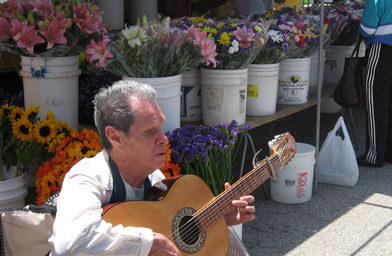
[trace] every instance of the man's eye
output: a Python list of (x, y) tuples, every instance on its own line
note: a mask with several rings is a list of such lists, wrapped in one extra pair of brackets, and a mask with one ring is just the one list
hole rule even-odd
[(155, 131), (155, 129), (150, 129), (145, 132), (147, 135), (150, 135), (154, 133)]

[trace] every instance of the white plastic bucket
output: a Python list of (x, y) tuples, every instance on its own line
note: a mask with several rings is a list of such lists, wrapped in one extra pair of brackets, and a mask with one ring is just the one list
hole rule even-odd
[(167, 77), (149, 78), (143, 78), (123, 77), (123, 79), (132, 80), (144, 83), (149, 84), (157, 91), (158, 98), (157, 101), (162, 111), (166, 118), (166, 120), (162, 128), (164, 132), (171, 131), (175, 129), (180, 127), (180, 105), (181, 85), (181, 81), (182, 77), (180, 73), (180, 75)]
[(285, 166), (276, 172), (277, 180), (271, 179), (271, 198), (277, 202), (289, 204), (295, 204), (308, 202), (311, 199), (312, 193), (315, 159), (315, 147), (311, 145), (302, 143), (296, 143), (297, 147), (297, 151), (292, 160)]
[[(326, 60), (324, 70), (324, 82), (333, 84), (337, 84), (340, 80), (343, 73), (344, 69), (345, 58), (350, 57), (356, 45), (349, 46), (345, 46), (331, 45), (326, 48)], [(366, 46), (362, 43), (361, 43), (358, 56), (361, 57), (365, 56)]]
[(246, 109), (247, 87), (247, 69), (235, 70), (225, 70), (205, 69), (201, 69), (202, 108), (203, 124), (215, 126), (222, 122), (229, 123), (235, 119), (239, 126), (244, 124), (246, 119)]
[(143, 19), (141, 18), (145, 15), (149, 21), (157, 18), (158, 10), (158, 1), (156, 0), (130, 0), (129, 3), (129, 7), (131, 23), (132, 25), (136, 25), (137, 18)]
[(182, 73), (181, 97), (181, 121), (198, 121), (202, 120), (202, 102), (200, 80), (201, 80), (200, 75), (200, 69), (189, 71)]
[(276, 109), (277, 95), (278, 89), (279, 67), (279, 63), (274, 64), (250, 64), (248, 67), (248, 76), (247, 99), (247, 108), (246, 106), (247, 115), (254, 116), (262, 116), (271, 115), (275, 113)]
[(74, 128), (78, 128), (78, 80), (80, 73), (78, 56), (45, 58), (37, 57), (29, 57), (21, 56), (21, 61), (22, 69), (19, 74), (23, 77), (24, 96), (25, 106), (27, 108), (33, 105), (39, 106), (39, 116), (41, 120), (46, 118), (47, 111), (52, 111), (55, 115), (57, 120), (62, 121)]
[(110, 29), (113, 30), (119, 30), (124, 28), (124, 0), (113, 0), (109, 1), (105, 0), (96, 0), (96, 5), (103, 9), (104, 13), (103, 14), (103, 20), (105, 24), (110, 25)]
[[(318, 56), (319, 52), (317, 50), (311, 57), (310, 71), (309, 78), (309, 94), (316, 94), (318, 90), (318, 64), (319, 60)], [(324, 75), (324, 69), (326, 58), (326, 51), (324, 48), (323, 53), (323, 59), (321, 68), (320, 73), (320, 75), (323, 79)]]
[(278, 96), (277, 103), (285, 105), (297, 105), (307, 103), (308, 99), (309, 84), (310, 64), (310, 56), (305, 58), (287, 59), (283, 60), (280, 64), (278, 88)]
[[(25, 180), (24, 174), (23, 174), (15, 178), (11, 178), (0, 182), (0, 209), (11, 208), (21, 208), (25, 206), (25, 197), (27, 194), (27, 188)], [(3, 176), (6, 173), (15, 175), (16, 166), (9, 167), (14, 169), (6, 171), (6, 166), (2, 166)]]

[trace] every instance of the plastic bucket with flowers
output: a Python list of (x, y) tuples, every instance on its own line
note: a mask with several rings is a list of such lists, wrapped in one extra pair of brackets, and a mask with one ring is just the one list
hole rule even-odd
[(304, 57), (306, 58), (284, 59), (280, 64), (279, 80), (278, 93), (278, 98), (277, 100), (278, 104), (289, 105), (295, 105), (307, 103), (308, 99), (309, 84), (310, 66), (310, 57)]
[(236, 120), (239, 125), (243, 125), (246, 120), (246, 110), (247, 88), (247, 69), (231, 70), (205, 69), (201, 69), (202, 108), (203, 123), (207, 125), (217, 125), (221, 123), (228, 123), (232, 120)]
[(25, 197), (27, 194), (27, 187), (25, 179), (25, 175), (23, 174), (19, 176), (15, 177), (17, 166), (10, 166), (7, 171), (7, 168), (4, 164), (2, 167), (3, 176), (6, 180), (0, 181), (0, 209), (11, 208), (20, 208), (25, 206)]
[(163, 112), (166, 118), (166, 120), (162, 128), (164, 132), (173, 130), (180, 127), (180, 104), (181, 88), (181, 84), (182, 74), (179, 75), (166, 77), (146, 78), (123, 77), (123, 79), (128, 80), (132, 80), (149, 84), (157, 91), (158, 98), (157, 101)]
[(191, 71), (187, 71), (182, 74), (181, 97), (181, 121), (198, 121), (202, 120), (202, 103), (201, 92), (200, 79), (201, 81), (200, 73), (200, 69), (196, 69)]
[(247, 104), (247, 110), (246, 108), (247, 115), (254, 116), (263, 116), (275, 114), (276, 108), (278, 86), (279, 68), (279, 63), (274, 64), (250, 64), (248, 68), (248, 81)]
[(40, 106), (40, 119), (44, 118), (47, 111), (51, 110), (55, 115), (57, 119), (66, 123), (76, 129), (78, 126), (78, 78), (80, 74), (78, 56), (42, 58), (40, 57), (29, 57), (21, 56), (21, 61), (22, 69), (19, 74), (23, 77), (25, 107), (27, 108), (33, 105)]

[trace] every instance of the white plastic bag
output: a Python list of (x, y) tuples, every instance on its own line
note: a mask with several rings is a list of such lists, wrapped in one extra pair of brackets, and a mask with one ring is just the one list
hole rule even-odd
[(353, 186), (358, 182), (359, 174), (359, 169), (357, 164), (356, 157), (343, 117), (341, 116), (335, 125), (334, 129), (329, 132), (326, 139), (323, 144), (320, 151), (318, 161), (318, 181), (322, 183), (326, 183), (345, 186)]

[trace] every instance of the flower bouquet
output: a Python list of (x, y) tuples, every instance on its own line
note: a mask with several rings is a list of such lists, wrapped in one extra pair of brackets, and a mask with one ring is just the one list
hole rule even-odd
[(57, 122), (55, 116), (50, 112), (47, 113), (47, 118), (43, 120), (38, 119), (38, 107), (32, 106), (26, 110), (16, 106), (2, 105), (0, 109), (0, 166), (5, 165), (7, 169), (11, 166), (17, 166), (17, 171), (15, 177), (20, 175), (25, 171), (33, 159), (37, 159), (40, 164), (54, 154), (56, 146), (60, 143), (61, 139), (67, 136), (73, 130), (68, 125), (62, 122)]
[(346, 26), (344, 26), (343, 30), (332, 44), (334, 45), (349, 46), (354, 45), (357, 40), (358, 33), (364, 6), (363, 7), (363, 3), (350, 2), (347, 4), (333, 5), (335, 12), (339, 15), (347, 17)]
[(39, 168), (36, 173), (36, 186), (37, 196), (36, 203), (41, 206), (53, 193), (60, 191), (65, 175), (72, 167), (74, 165), (83, 158), (87, 157), (91, 157), (95, 155), (103, 149), (101, 145), (99, 137), (97, 133), (91, 130), (83, 129), (81, 133), (74, 131), (69, 134), (69, 136), (65, 137), (57, 147), (54, 156), (49, 160), (44, 163), (44, 165)]
[[(324, 17), (325, 15), (323, 31), (325, 35), (323, 47), (325, 49), (329, 45), (334, 42), (346, 26), (347, 22), (348, 16), (343, 14), (337, 10), (336, 5), (333, 5), (329, 7), (325, 7), (325, 11)], [(319, 24), (320, 6), (316, 5), (311, 6), (313, 7), (308, 7), (300, 10), (302, 15), (312, 16)]]
[(197, 68), (203, 60), (201, 45), (195, 44), (190, 34), (185, 30), (175, 29), (170, 27), (170, 18), (168, 17), (159, 22), (155, 21), (148, 22), (144, 16), (142, 23), (138, 22), (138, 25), (127, 27), (111, 39), (106, 36), (99, 42), (92, 41), (86, 52), (88, 61), (94, 64), (98, 67), (104, 68), (118, 75), (139, 78), (146, 78), (165, 77), (178, 75), (186, 71)]
[[(233, 182), (232, 169), (237, 150), (237, 147), (240, 143), (242, 133), (250, 128), (246, 127), (239, 128), (234, 120), (229, 124), (222, 123), (216, 127), (199, 125), (201, 126), (187, 125), (169, 132), (167, 135), (169, 139), (171, 151), (171, 162), (174, 164), (179, 164), (181, 170), (181, 174), (191, 174), (196, 175), (203, 179), (209, 186), (215, 195), (217, 195), (224, 190), (224, 182)], [(174, 166), (173, 169), (177, 170), (178, 166)]]
[(288, 48), (289, 44), (289, 37), (285, 36), (280, 30), (275, 30), (280, 28), (272, 29), (267, 20), (268, 27), (267, 25), (268, 33), (268, 39), (264, 47), (260, 51), (252, 63), (253, 64), (273, 64), (278, 63), (285, 57), (285, 53)]
[(198, 26), (199, 30), (207, 31), (207, 37), (212, 39), (215, 41), (217, 54), (216, 58), (217, 62), (217, 66), (215, 67), (204, 65), (203, 67), (229, 70), (242, 69), (246, 68), (254, 59), (258, 54), (262, 47), (266, 42), (266, 37), (267, 30), (263, 28), (260, 24), (247, 22), (247, 20), (229, 19), (225, 20), (218, 20), (214, 23), (200, 24)]
[(93, 3), (86, 0), (9, 0), (0, 3), (0, 50), (18, 54), (24, 56), (58, 57), (71, 56), (76, 56), (85, 50), (91, 39), (96, 38), (105, 32), (105, 26), (102, 22), (102, 10)]

